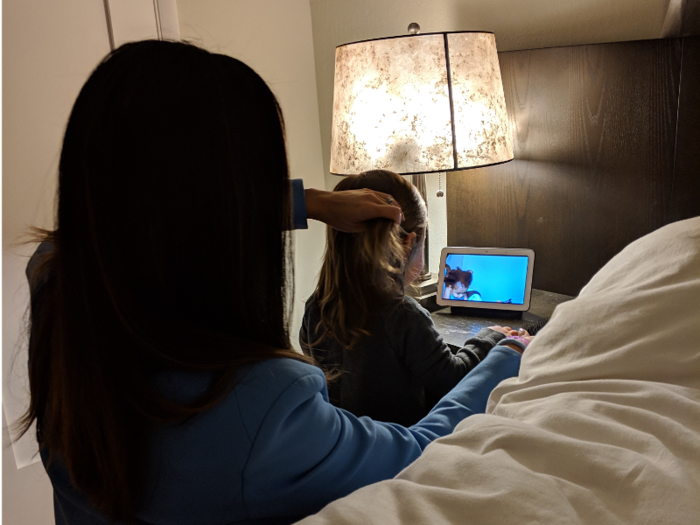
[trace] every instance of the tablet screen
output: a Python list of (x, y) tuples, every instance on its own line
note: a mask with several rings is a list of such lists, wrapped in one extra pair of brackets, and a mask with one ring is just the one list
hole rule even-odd
[(445, 262), (441, 296), (443, 300), (523, 305), (526, 297), (526, 289), (528, 274), (528, 257), (524, 255), (511, 255), (448, 253), (445, 258)]

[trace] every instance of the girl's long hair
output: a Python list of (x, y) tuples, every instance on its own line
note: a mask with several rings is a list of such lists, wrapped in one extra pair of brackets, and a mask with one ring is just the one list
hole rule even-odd
[[(244, 367), (269, 358), (286, 357), (309, 361), (291, 349), (288, 332), (290, 303), (293, 294), (290, 238), (291, 208), (284, 130), (280, 109), (270, 89), (256, 73), (240, 61), (183, 43), (147, 41), (125, 44), (103, 59), (77, 97), (66, 129), (60, 161), (56, 230), (44, 235), (54, 246), (31, 276), (33, 290), (29, 368), (31, 403), (19, 430), (24, 434), (35, 419), (40, 447), (65, 465), (74, 486), (111, 520), (131, 522), (143, 501), (147, 424), (181, 420), (212, 407), (230, 391)], [(154, 388), (154, 375), (167, 369), (210, 372), (210, 388), (200, 397), (181, 404), (165, 398)]]
[[(401, 226), (388, 219), (377, 219), (367, 222), (367, 229), (360, 233), (346, 233), (328, 227), (326, 249), (317, 287), (314, 293), (320, 312), (320, 324), (315, 329), (318, 341), (327, 336), (333, 337), (348, 349), (365, 336), (370, 335), (372, 320), (380, 309), (388, 307), (405, 293), (404, 272), (407, 264), (422, 247), (427, 225), (427, 211), (423, 200), (414, 186), (398, 174), (384, 170), (372, 170), (359, 175), (346, 177), (337, 184), (334, 191), (341, 191), (365, 188), (390, 194), (402, 208), (404, 220)], [(416, 233), (415, 241), (407, 257), (403, 241), (410, 233)]]

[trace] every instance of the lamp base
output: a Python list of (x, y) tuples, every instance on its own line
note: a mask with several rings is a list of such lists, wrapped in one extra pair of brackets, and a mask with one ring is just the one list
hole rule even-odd
[(436, 275), (431, 272), (428, 271), (424, 268), (419, 275), (417, 279), (418, 282), (421, 283), (435, 279)]
[(406, 293), (415, 298), (432, 293), (436, 293), (437, 289), (437, 276), (431, 272), (426, 279), (419, 279), (411, 285), (406, 287)]

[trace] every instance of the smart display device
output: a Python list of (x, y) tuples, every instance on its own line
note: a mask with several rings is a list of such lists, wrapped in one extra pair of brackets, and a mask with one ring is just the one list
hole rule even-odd
[(447, 247), (442, 250), (438, 277), (437, 296), (436, 300), (439, 305), (453, 307), (453, 313), (456, 309), (461, 313), (470, 314), (470, 309), (490, 312), (494, 311), (511, 312), (516, 315), (529, 310), (535, 254), (532, 249), (516, 248)]

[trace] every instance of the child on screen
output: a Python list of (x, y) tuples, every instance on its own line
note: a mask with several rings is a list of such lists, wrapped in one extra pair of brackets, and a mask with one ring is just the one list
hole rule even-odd
[(391, 171), (374, 170), (340, 180), (334, 191), (367, 188), (392, 195), (402, 208), (404, 219), (401, 227), (388, 220), (369, 221), (367, 229), (360, 233), (344, 233), (329, 227), (323, 264), (316, 290), (307, 302), (299, 338), (303, 352), (313, 357), (322, 368), (337, 372), (336, 379), (328, 385), (330, 402), (357, 415), (408, 426), (414, 424), (427, 414), (434, 404), (476, 366), (498, 342), (516, 332), (497, 326), (483, 329), (454, 355), (437, 331), (428, 312), (406, 293), (406, 287), (416, 280), (422, 269), (427, 220), (426, 207), (415, 186)]

